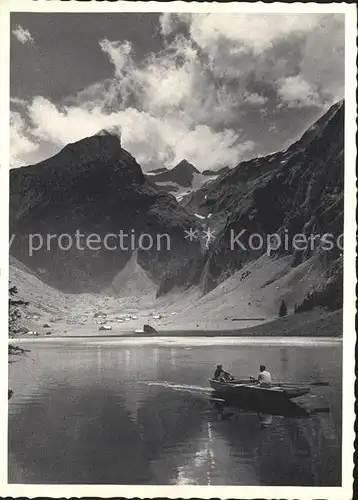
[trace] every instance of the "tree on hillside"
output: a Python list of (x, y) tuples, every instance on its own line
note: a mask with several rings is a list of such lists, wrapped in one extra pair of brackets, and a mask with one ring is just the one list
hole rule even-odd
[[(18, 292), (17, 288), (9, 283), (9, 300), (8, 323), (8, 334), (10, 338), (14, 337), (21, 332), (20, 320), (22, 316), (21, 312), (21, 308), (27, 306), (29, 303), (21, 299), (15, 298)], [(23, 354), (27, 351), (19, 347), (9, 343), (8, 352), (9, 355)], [(12, 389), (8, 389), (8, 400), (12, 397), (13, 393)]]
[(21, 308), (27, 306), (29, 302), (23, 301), (25, 300), (15, 298), (18, 293), (16, 286), (11, 286), (11, 283), (9, 283), (9, 315), (8, 319), (9, 323), (9, 337), (13, 337), (21, 331), (20, 320), (22, 316), (21, 312)]
[(279, 310), (279, 317), (281, 318), (286, 316), (287, 314), (287, 308), (286, 304), (284, 300), (282, 300)]

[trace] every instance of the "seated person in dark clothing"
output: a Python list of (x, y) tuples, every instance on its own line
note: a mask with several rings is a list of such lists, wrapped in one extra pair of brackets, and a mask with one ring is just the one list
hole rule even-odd
[(224, 371), (222, 367), (222, 365), (218, 364), (220, 365), (217, 365), (214, 375), (214, 379), (216, 380), (223, 381), (229, 381), (235, 379), (229, 373)]
[(217, 380), (218, 380), (223, 372), (222, 365), (218, 364), (220, 365), (217, 365), (214, 375), (214, 379)]

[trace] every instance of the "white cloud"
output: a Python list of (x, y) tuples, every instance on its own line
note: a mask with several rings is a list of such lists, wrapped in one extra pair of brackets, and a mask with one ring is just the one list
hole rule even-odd
[[(93, 84), (75, 96), (69, 96), (61, 106), (39, 96), (27, 103), (13, 101), (27, 116), (25, 129), (24, 122), (14, 129), (15, 139), (12, 144), (13, 155), (26, 163), (27, 153), (34, 145), (31, 138), (54, 145), (58, 148), (112, 126), (122, 126), (122, 145), (135, 156), (144, 169), (164, 166), (171, 167), (185, 157), (201, 170), (235, 164), (251, 155), (265, 153), (265, 147), (271, 151), (282, 146), (278, 142), (262, 145), (263, 134), (269, 127), (255, 126), (258, 110), (262, 119), (274, 130), (284, 130), (284, 125), (276, 126), (276, 114), (280, 114), (280, 106), (302, 109), (307, 106), (317, 106), (317, 113), (337, 98), (343, 87), (343, 55), (344, 32), (341, 19), (336, 16), (298, 15), (262, 15), (164, 14), (159, 17), (165, 45), (161, 51), (148, 55), (139, 65), (135, 61), (131, 42), (102, 39), (98, 44), (113, 66), (113, 77)], [(188, 35), (178, 34), (183, 23), (187, 26)], [(275, 141), (280, 140), (280, 133), (267, 135), (275, 135)], [(287, 139), (286, 135), (282, 140), (282, 145)]]
[[(112, 42), (104, 39), (99, 44), (113, 64), (115, 75), (112, 80), (95, 84), (75, 98), (69, 99), (66, 105), (58, 106), (43, 97), (36, 97), (26, 108), (32, 135), (40, 140), (55, 144), (59, 148), (66, 144), (94, 134), (101, 129), (119, 125), (122, 129), (122, 143), (136, 158), (145, 169), (164, 165), (170, 168), (185, 157), (199, 168), (217, 168), (228, 164), (235, 165), (243, 155), (252, 150), (253, 142), (239, 139), (239, 132), (225, 126), (225, 121), (232, 113), (234, 103), (231, 94), (216, 86), (205, 74), (196, 50), (191, 42), (180, 35), (169, 44), (163, 52), (151, 55), (142, 65), (136, 65), (132, 57), (132, 48), (129, 42)], [(135, 100), (135, 106), (128, 104), (130, 97)], [(220, 124), (220, 130), (215, 130), (216, 124)]]
[(26, 108), (27, 102), (23, 99), (18, 98), (14, 97), (11, 97), (10, 100), (11, 104), (17, 105), (23, 107), (25, 106)]
[(323, 99), (329, 104), (344, 97), (344, 66), (345, 62), (344, 51), (344, 16), (333, 16), (327, 15), (321, 17), (319, 25), (309, 33), (305, 41), (299, 66), (299, 71), (303, 78), (319, 89)]
[[(28, 114), (32, 124), (31, 133), (39, 139), (54, 143), (61, 147), (67, 143), (76, 141), (84, 137), (93, 135), (102, 129), (120, 125), (122, 129), (122, 141), (123, 147), (131, 152), (136, 158), (140, 164), (150, 166), (163, 164), (171, 168), (185, 157), (200, 169), (213, 168), (230, 164), (236, 164), (241, 154), (251, 150), (254, 144), (249, 141), (240, 143), (238, 135), (228, 128), (220, 132), (214, 132), (209, 126), (199, 125), (193, 128), (188, 127), (181, 119), (153, 117), (147, 112), (129, 108), (108, 114), (97, 108), (90, 110), (73, 106), (67, 106), (60, 109), (45, 98), (36, 98), (28, 108)], [(29, 143), (20, 143), (18, 133), (12, 146), (13, 150), (20, 154), (32, 150)]]
[(166, 36), (170, 35), (177, 31), (182, 23), (190, 23), (191, 14), (187, 13), (173, 13), (165, 12), (160, 15), (159, 21), (161, 29), (162, 35)]
[(172, 13), (168, 13), (166, 12), (161, 14), (159, 20), (162, 34), (165, 36), (170, 35), (174, 30), (174, 24), (175, 20)]
[(108, 39), (104, 39), (99, 42), (102, 51), (107, 54), (115, 68), (115, 76), (120, 77), (124, 77), (124, 69), (131, 61), (131, 55), (132, 49), (131, 44), (127, 41), (123, 42), (117, 41), (109, 41)]
[(289, 107), (293, 107), (300, 108), (308, 106), (320, 106), (321, 104), (320, 97), (316, 89), (308, 82), (304, 80), (302, 76), (296, 75), (283, 79), (278, 82), (278, 94), (283, 102)]
[[(277, 80), (295, 75), (299, 73), (308, 84), (322, 93), (323, 101), (331, 103), (344, 95), (344, 15), (338, 14), (249, 14), (168, 14), (160, 17), (162, 32), (167, 35), (176, 30), (179, 23), (185, 23), (190, 33), (191, 41), (196, 43), (208, 57), (208, 63), (217, 77), (237, 79), (241, 84), (248, 74), (255, 72), (257, 78), (275, 85)], [(279, 50), (280, 43), (294, 43), (296, 52), (288, 46), (286, 54)]]
[(59, 108), (48, 100), (42, 97), (36, 97), (28, 107), (27, 112), (32, 124), (31, 133), (40, 139), (52, 142), (60, 146), (64, 145), (69, 142), (73, 142), (87, 136), (92, 135), (105, 127), (101, 118), (100, 112), (96, 109), (89, 111), (77, 106), (72, 106)]
[(18, 167), (23, 165), (22, 157), (28, 153), (30, 153), (38, 149), (38, 144), (33, 141), (27, 137), (26, 132), (26, 126), (19, 112), (11, 112), (10, 117), (10, 165), (13, 167)]
[(24, 29), (21, 25), (17, 25), (15, 29), (11, 32), (19, 42), (23, 44), (30, 43), (30, 44), (34, 43), (34, 40), (29, 30), (28, 29)]
[[(295, 33), (305, 33), (313, 29), (320, 21), (321, 15), (305, 14), (288, 15), (284, 14), (195, 14), (182, 16), (177, 14), (174, 14), (161, 17), (162, 27), (162, 32), (167, 35), (176, 27), (178, 21), (185, 22), (189, 25), (191, 37), (201, 48), (211, 52), (217, 42), (222, 38), (240, 43), (258, 53), (265, 49), (276, 40)], [(239, 50), (241, 45), (237, 45), (233, 50)]]
[[(181, 159), (185, 158), (196, 166), (199, 170), (210, 169), (230, 165), (232, 166), (238, 163), (242, 154), (253, 150), (255, 144), (251, 141), (239, 142), (238, 137), (232, 130), (227, 129), (219, 133), (214, 133), (210, 128), (205, 125), (200, 125), (193, 130), (187, 133), (185, 137), (177, 144), (176, 153), (173, 164), (177, 164)], [(202, 152), (205, 151), (205, 156)]]

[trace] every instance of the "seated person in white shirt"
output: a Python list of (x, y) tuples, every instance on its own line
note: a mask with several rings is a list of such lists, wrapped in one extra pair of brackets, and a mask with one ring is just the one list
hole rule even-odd
[(265, 365), (260, 365), (260, 372), (258, 376), (257, 381), (262, 387), (271, 387), (272, 380), (271, 379), (271, 375), (269, 371), (267, 370), (266, 369)]

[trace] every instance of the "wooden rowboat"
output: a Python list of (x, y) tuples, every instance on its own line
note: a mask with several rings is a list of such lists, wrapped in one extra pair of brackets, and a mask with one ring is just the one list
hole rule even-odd
[(236, 399), (245, 402), (249, 401), (266, 403), (281, 403), (304, 395), (311, 391), (309, 387), (296, 386), (292, 384), (285, 384), (273, 385), (270, 387), (263, 387), (251, 380), (236, 380), (228, 382), (224, 382), (213, 379), (209, 379), (210, 385), (218, 395), (220, 395), (224, 398)]

